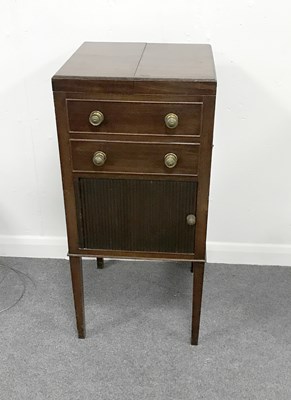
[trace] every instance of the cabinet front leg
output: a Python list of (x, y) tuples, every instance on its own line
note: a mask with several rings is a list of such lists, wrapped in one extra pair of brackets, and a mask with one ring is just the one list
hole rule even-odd
[(191, 345), (198, 345), (199, 330), (200, 322), (201, 308), (202, 298), (203, 284), (204, 272), (204, 263), (198, 262), (200, 263), (192, 263), (194, 271), (193, 276), (193, 292), (192, 315), (192, 326)]
[(85, 338), (85, 322), (84, 299), (83, 278), (82, 261), (81, 257), (70, 256), (70, 260), (71, 276), (74, 300), (76, 319), (78, 334), (78, 338)]

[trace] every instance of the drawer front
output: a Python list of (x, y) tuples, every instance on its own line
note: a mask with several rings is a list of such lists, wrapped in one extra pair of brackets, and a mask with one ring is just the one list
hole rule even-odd
[(79, 230), (80, 248), (95, 249), (106, 249), (138, 251), (184, 253), (194, 253), (194, 246), (195, 224), (188, 224), (189, 215), (194, 215), (196, 210), (196, 192), (197, 182), (123, 179), (106, 179), (78, 178), (76, 189), (77, 202), (79, 206)]
[[(199, 144), (177, 144), (126, 142), (117, 142), (85, 140), (71, 140), (71, 144), (73, 171), (107, 173), (156, 174), (197, 176)], [(97, 152), (97, 157), (103, 157), (104, 165), (95, 165), (93, 159)], [(176, 166), (172, 167), (173, 160), (176, 160)], [(170, 167), (165, 166), (167, 162), (171, 164)]]
[[(67, 100), (67, 107), (70, 132), (83, 132), (100, 133), (104, 132), (119, 133), (155, 134), (171, 136), (180, 135), (200, 135), (201, 123), (201, 115), (202, 103), (159, 103), (147, 102), (103, 101), (71, 100)], [(102, 112), (103, 121), (97, 126), (92, 125), (89, 121), (90, 114), (95, 111)], [(178, 118), (178, 125), (173, 128), (166, 127), (165, 117), (169, 114), (175, 114)]]

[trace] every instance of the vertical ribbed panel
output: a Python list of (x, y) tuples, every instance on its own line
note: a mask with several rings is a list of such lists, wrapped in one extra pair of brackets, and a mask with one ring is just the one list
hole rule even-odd
[(89, 249), (106, 249), (136, 251), (194, 253), (194, 242), (195, 226), (187, 225), (186, 220), (187, 214), (195, 214), (196, 204), (196, 182), (156, 180), (94, 179), (87, 178), (79, 178), (79, 200), (81, 217), (79, 224), (80, 246)]

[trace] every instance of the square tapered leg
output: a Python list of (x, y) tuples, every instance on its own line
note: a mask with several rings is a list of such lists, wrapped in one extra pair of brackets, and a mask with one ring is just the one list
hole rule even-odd
[(83, 278), (82, 261), (81, 257), (70, 256), (70, 260), (71, 276), (74, 300), (76, 319), (78, 335), (79, 338), (85, 338), (85, 320), (84, 299)]
[(204, 276), (204, 265), (203, 261), (198, 263), (193, 263), (194, 274), (193, 275), (193, 292), (192, 315), (192, 324), (191, 345), (198, 345), (199, 330), (200, 322), (201, 308), (202, 300), (203, 282)]

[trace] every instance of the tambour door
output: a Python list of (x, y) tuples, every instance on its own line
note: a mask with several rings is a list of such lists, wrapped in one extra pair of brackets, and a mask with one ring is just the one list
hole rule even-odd
[(195, 219), (197, 183), (193, 181), (133, 179), (87, 178), (78, 177), (75, 187), (78, 209), (79, 246), (83, 249), (102, 249), (136, 251), (194, 253)]

